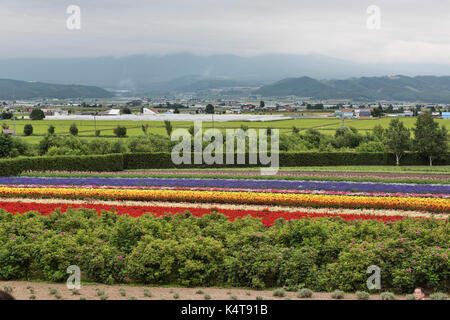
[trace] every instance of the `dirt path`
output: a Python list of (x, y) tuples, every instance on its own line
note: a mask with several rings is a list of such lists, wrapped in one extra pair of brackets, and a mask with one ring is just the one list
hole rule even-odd
[[(206, 300), (208, 294), (211, 300), (256, 300), (258, 296), (265, 300), (282, 300), (286, 299), (299, 300), (328, 300), (332, 299), (330, 293), (313, 293), (312, 299), (299, 299), (295, 292), (286, 292), (285, 297), (273, 297), (273, 291), (266, 290), (260, 291), (255, 290), (218, 288), (201, 288), (153, 287), (139, 286), (94, 284), (82, 285), (78, 295), (72, 294), (65, 284), (53, 284), (33, 282), (17, 281), (0, 281), (0, 289), (3, 290), (5, 285), (13, 288), (12, 295), (18, 300), (30, 300), (31, 292), (27, 287), (32, 287), (34, 291), (35, 300), (59, 300), (55, 295), (50, 294), (50, 288), (55, 288), (61, 296), (60, 300), (80, 300), (81, 296), (88, 300), (100, 300), (97, 289), (102, 290), (109, 300), (127, 300), (133, 297), (139, 300)], [(344, 300), (353, 300), (357, 299), (356, 294), (346, 294)], [(380, 295), (371, 295), (370, 300), (381, 300)], [(151, 292), (151, 297), (144, 295), (144, 288)], [(405, 296), (397, 296), (397, 300), (406, 300)], [(121, 295), (119, 289), (125, 289), (125, 296)]]

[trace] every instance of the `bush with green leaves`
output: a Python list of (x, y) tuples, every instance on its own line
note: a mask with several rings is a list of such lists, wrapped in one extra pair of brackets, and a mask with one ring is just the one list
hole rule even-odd
[(284, 289), (280, 288), (279, 289), (275, 289), (273, 292), (273, 296), (278, 297), (284, 297), (286, 293)]
[(448, 294), (441, 292), (435, 292), (437, 293), (430, 294), (430, 299), (435, 300), (447, 300), (448, 298)]
[(74, 136), (77, 136), (78, 134), (78, 129), (76, 124), (74, 123), (70, 126), (69, 130), (70, 134)]
[[(280, 218), (268, 229), (259, 219), (248, 217), (231, 221), (224, 215), (213, 213), (197, 218), (187, 212), (157, 216), (148, 213), (138, 218), (104, 211), (99, 216), (95, 210), (81, 209), (69, 209), (64, 213), (57, 211), (45, 216), (35, 212), (13, 215), (0, 209), (0, 281), (19, 280), (25, 279), (64, 282), (67, 278), (67, 266), (78, 265), (83, 272), (83, 280), (109, 284), (115, 283), (166, 284), (185, 286), (228, 286), (262, 288), (268, 287), (303, 288), (307, 287), (315, 291), (331, 291), (335, 289), (351, 292), (367, 290), (367, 267), (376, 264), (383, 270), (381, 285), (383, 289), (401, 292), (411, 292), (417, 286), (444, 292), (449, 290), (448, 262), (450, 235), (450, 226), (447, 220), (410, 218), (388, 223), (375, 220), (359, 220), (347, 221), (338, 217), (284, 221)], [(304, 261), (306, 266), (301, 266), (298, 261)]]
[(24, 132), (23, 130), (25, 136), (30, 136), (33, 132), (33, 126), (30, 124), (25, 124), (24, 128)]
[(373, 152), (382, 153), (386, 151), (386, 149), (384, 143), (377, 141), (369, 141), (371, 142), (366, 142), (362, 143), (357, 147), (355, 148), (356, 152), (368, 153)]
[(396, 299), (395, 295), (391, 292), (382, 292), (381, 295), (382, 300), (394, 300)]
[(345, 297), (345, 293), (343, 291), (339, 290), (336, 290), (332, 292), (331, 297), (334, 299), (343, 299)]
[(13, 138), (8, 134), (2, 134), (4, 133), (0, 134), (0, 158), (4, 158), (9, 157), (13, 148)]
[(113, 131), (116, 136), (119, 137), (125, 137), (127, 132), (127, 130), (125, 126), (117, 126)]
[(45, 118), (45, 114), (44, 113), (41, 109), (36, 108), (34, 109), (33, 109), (29, 116), (31, 120), (41, 120)]
[(368, 292), (364, 291), (356, 291), (356, 293), (355, 293), (358, 299), (363, 300), (368, 300), (370, 298), (370, 294)]
[(0, 116), (1, 116), (2, 119), (6, 119), (7, 120), (12, 118), (13, 117), (13, 113), (9, 111), (3, 111)]
[(304, 288), (302, 289), (297, 292), (297, 296), (300, 298), (311, 298), (313, 293), (310, 289)]
[(157, 134), (149, 133), (147, 135), (134, 137), (128, 140), (128, 147), (131, 152), (171, 152), (172, 148), (172, 143), (169, 137)]

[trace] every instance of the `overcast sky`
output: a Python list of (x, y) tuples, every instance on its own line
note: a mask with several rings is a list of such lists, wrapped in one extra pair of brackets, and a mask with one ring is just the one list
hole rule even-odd
[[(450, 64), (450, 0), (339, 0), (169, 0), (0, 0), (0, 57), (69, 57), (122, 56), (134, 54), (162, 54), (178, 52), (189, 52), (202, 55), (221, 54), (253, 55), (272, 53), (301, 54), (318, 54), (362, 62), (389, 63), (401, 62)], [(81, 30), (69, 30), (65, 24), (70, 15), (66, 13), (68, 5), (78, 5), (81, 10)], [(371, 4), (381, 8), (381, 28), (377, 30), (367, 29), (369, 15), (366, 11)]]

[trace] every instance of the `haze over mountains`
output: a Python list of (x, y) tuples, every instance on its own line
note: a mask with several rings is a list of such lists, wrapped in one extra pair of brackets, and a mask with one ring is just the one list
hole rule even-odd
[[(233, 55), (222, 55), (200, 56), (187, 53), (164, 55), (140, 55), (117, 58), (111, 57), (83, 58), (22, 58), (0, 59), (0, 78), (44, 82), (48, 87), (40, 87), (35, 83), (26, 82), (20, 85), (11, 82), (0, 87), (0, 99), (14, 96), (22, 99), (34, 96), (43, 97), (70, 97), (79, 93), (81, 97), (107, 97), (112, 95), (100, 88), (105, 88), (109, 90), (126, 89), (130, 91), (130, 95), (146, 95), (187, 92), (238, 87), (252, 87), (255, 93), (265, 96), (279, 96), (294, 95), (316, 99), (394, 100), (450, 103), (450, 77), (432, 77), (450, 75), (450, 65), (398, 64), (364, 64), (318, 55), (289, 55), (273, 54), (245, 57)], [(71, 84), (72, 88), (58, 86), (49, 84)], [(74, 83), (86, 86), (96, 86), (88, 89), (81, 86), (73, 86)], [(23, 88), (23, 95), (19, 94), (18, 88)], [(398, 74), (404, 75), (396, 77), (385, 77)], [(9, 90), (15, 86), (15, 92)]]
[[(61, 84), (78, 84), (98, 86), (105, 88), (127, 88), (132, 90), (141, 91), (156, 88), (161, 89), (168, 82), (188, 76), (193, 76), (216, 80), (228, 80), (259, 85), (266, 84), (285, 78), (306, 76), (317, 79), (346, 79), (351, 77), (378, 76), (401, 74), (408, 76), (425, 75), (450, 75), (450, 65), (396, 64), (365, 64), (317, 55), (286, 55), (276, 54), (245, 57), (233, 55), (222, 55), (200, 56), (187, 53), (164, 55), (140, 55), (117, 58), (111, 57), (83, 58), (22, 58), (0, 59), (0, 78), (15, 79), (29, 81), (38, 81)], [(169, 83), (166, 89), (171, 89)]]

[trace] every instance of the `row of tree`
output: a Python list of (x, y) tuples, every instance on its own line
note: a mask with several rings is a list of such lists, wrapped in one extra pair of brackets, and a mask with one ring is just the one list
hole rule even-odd
[(405, 127), (403, 122), (398, 119), (391, 120), (388, 128), (384, 129), (380, 127), (375, 128), (374, 131), (378, 131), (378, 133), (386, 144), (387, 149), (395, 155), (397, 164), (399, 166), (402, 155), (409, 150), (415, 151), (428, 157), (430, 166), (432, 166), (433, 160), (448, 152), (448, 133), (445, 126), (440, 126), (432, 117), (431, 112), (423, 112), (417, 119), (415, 126), (412, 130), (414, 134), (414, 138), (411, 138), (411, 130)]

